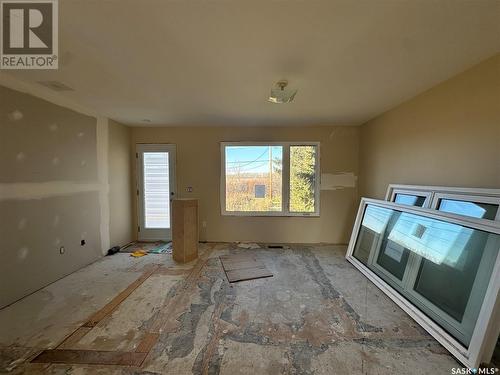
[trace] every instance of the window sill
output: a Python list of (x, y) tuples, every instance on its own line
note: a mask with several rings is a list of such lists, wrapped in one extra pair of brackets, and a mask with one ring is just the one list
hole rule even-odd
[(222, 216), (245, 217), (296, 217), (305, 218), (316, 217), (316, 218), (320, 217), (320, 212), (314, 213), (289, 213), (275, 212), (277, 213), (269, 212), (222, 212), (221, 214)]

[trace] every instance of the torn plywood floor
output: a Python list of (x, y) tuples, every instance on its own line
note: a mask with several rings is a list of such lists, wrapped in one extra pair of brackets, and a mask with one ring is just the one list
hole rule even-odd
[[(460, 365), (433, 339), (344, 259), (345, 247), (291, 245), (286, 249), (239, 249), (236, 244), (204, 244), (198, 260), (187, 265), (176, 265), (168, 254), (156, 255), (135, 259), (123, 254), (107, 257), (81, 272), (59, 281), (56, 285), (0, 311), (0, 369), (14, 373), (95, 373), (106, 374), (139, 373), (162, 374), (321, 374), (343, 373), (354, 374), (397, 374), (413, 371), (423, 374), (443, 374)], [(242, 283), (228, 284), (219, 257), (238, 254), (257, 255), (273, 274), (273, 278), (252, 280)], [(78, 333), (55, 353), (55, 348), (130, 285), (155, 264), (162, 265), (108, 314), (87, 331)], [(29, 362), (44, 349), (50, 349), (45, 354), (45, 363)], [(84, 310), (85, 314), (70, 315), (73, 305)], [(112, 276), (113, 288), (106, 287), (107, 279)]]

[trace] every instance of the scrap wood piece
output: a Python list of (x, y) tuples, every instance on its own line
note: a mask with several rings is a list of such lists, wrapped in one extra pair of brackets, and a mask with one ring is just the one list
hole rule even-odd
[(230, 283), (241, 281), (256, 279), (262, 278), (273, 277), (273, 275), (268, 269), (264, 267), (265, 268), (253, 268), (237, 270), (227, 271), (226, 275)]
[(231, 255), (222, 255), (218, 257), (225, 263), (232, 263), (251, 262), (257, 262), (257, 261), (256, 257), (250, 254), (235, 254)]
[(256, 259), (256, 257), (248, 254), (236, 254), (234, 255), (230, 255), (220, 256), (221, 263), (227, 278), (230, 283), (261, 278), (272, 277), (273, 275), (260, 260)]
[(50, 363), (73, 364), (109, 365), (130, 366), (134, 366), (139, 367), (145, 359), (147, 353), (135, 352), (106, 351), (86, 350), (55, 349), (44, 350), (31, 361), (33, 363)]
[(220, 257), (221, 260), (223, 264), (223, 266), (226, 271), (231, 270), (244, 269), (249, 268), (253, 268), (263, 266), (261, 262), (257, 262), (255, 258), (226, 258)]
[(229, 263), (225, 262), (224, 264), (224, 268), (226, 272), (231, 271), (247, 269), (259, 268), (261, 267), (258, 263), (252, 262), (231, 263)]

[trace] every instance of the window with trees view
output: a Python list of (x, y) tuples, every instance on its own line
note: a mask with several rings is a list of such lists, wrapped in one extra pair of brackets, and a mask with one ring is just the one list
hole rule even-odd
[(221, 193), (222, 213), (229, 215), (307, 216), (319, 215), (319, 143), (281, 143), (221, 143), (222, 162)]

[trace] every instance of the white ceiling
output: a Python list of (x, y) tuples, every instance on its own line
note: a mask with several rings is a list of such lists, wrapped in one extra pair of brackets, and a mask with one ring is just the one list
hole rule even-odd
[[(251, 0), (228, 1), (194, 0), (60, 0), (60, 69), (56, 71), (18, 71), (6, 73), (25, 81), (58, 80), (76, 89), (62, 95), (101, 114), (127, 124), (141, 124), (142, 119), (151, 119), (151, 125), (285, 125), (360, 124), (500, 51), (500, 1), (466, 0), (327, 0), (323, 1)], [(288, 78), (291, 87), (299, 89), (294, 103), (278, 105), (265, 101), (275, 81)]]

